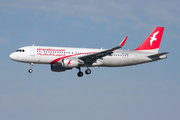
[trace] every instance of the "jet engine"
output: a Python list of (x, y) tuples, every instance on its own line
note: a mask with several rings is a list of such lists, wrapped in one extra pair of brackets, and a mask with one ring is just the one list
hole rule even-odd
[(51, 64), (51, 71), (56, 72), (62, 72), (68, 70), (65, 68), (61, 66), (63, 65), (59, 65)]
[(78, 59), (73, 59), (65, 58), (63, 59), (62, 60), (62, 67), (67, 68), (79, 67), (78, 66), (78, 62), (79, 64)]

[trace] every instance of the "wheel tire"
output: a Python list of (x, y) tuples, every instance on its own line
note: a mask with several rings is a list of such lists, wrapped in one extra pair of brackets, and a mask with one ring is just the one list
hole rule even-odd
[(87, 75), (91, 73), (91, 70), (89, 69), (88, 68), (85, 72)]
[(29, 69), (28, 72), (31, 73), (34, 71), (31, 69)]
[(78, 72), (78, 75), (77, 73), (78, 77), (82, 77), (83, 76), (83, 72)]

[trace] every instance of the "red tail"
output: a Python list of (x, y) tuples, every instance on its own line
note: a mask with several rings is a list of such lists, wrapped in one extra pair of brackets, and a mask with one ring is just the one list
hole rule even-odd
[(156, 27), (154, 31), (150, 34), (146, 40), (136, 49), (134, 50), (137, 51), (142, 50), (148, 52), (152, 52), (157, 53), (158, 51), (158, 49), (160, 46), (162, 35), (163, 35), (164, 27)]

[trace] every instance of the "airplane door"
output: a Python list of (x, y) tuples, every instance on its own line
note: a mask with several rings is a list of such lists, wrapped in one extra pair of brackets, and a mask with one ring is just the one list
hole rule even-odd
[(35, 48), (36, 47), (32, 46), (30, 48), (30, 56), (35, 56)]
[(134, 60), (134, 62), (138, 62), (138, 52), (134, 52), (133, 62)]

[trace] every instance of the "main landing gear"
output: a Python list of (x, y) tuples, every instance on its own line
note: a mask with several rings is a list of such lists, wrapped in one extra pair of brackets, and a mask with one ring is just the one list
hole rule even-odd
[[(78, 70), (79, 68), (79, 72), (77, 73), (78, 77), (82, 77), (83, 76), (83, 72), (82, 72), (80, 67), (77, 67)], [(87, 68), (85, 72), (88, 76), (91, 72), (91, 71), (88, 67), (88, 70)]]
[(91, 73), (91, 71), (88, 67), (88, 70), (87, 68), (85, 72), (87, 75)]
[(33, 67), (33, 63), (30, 63), (30, 70), (29, 68), (28, 72), (31, 73), (33, 72), (32, 67)]

